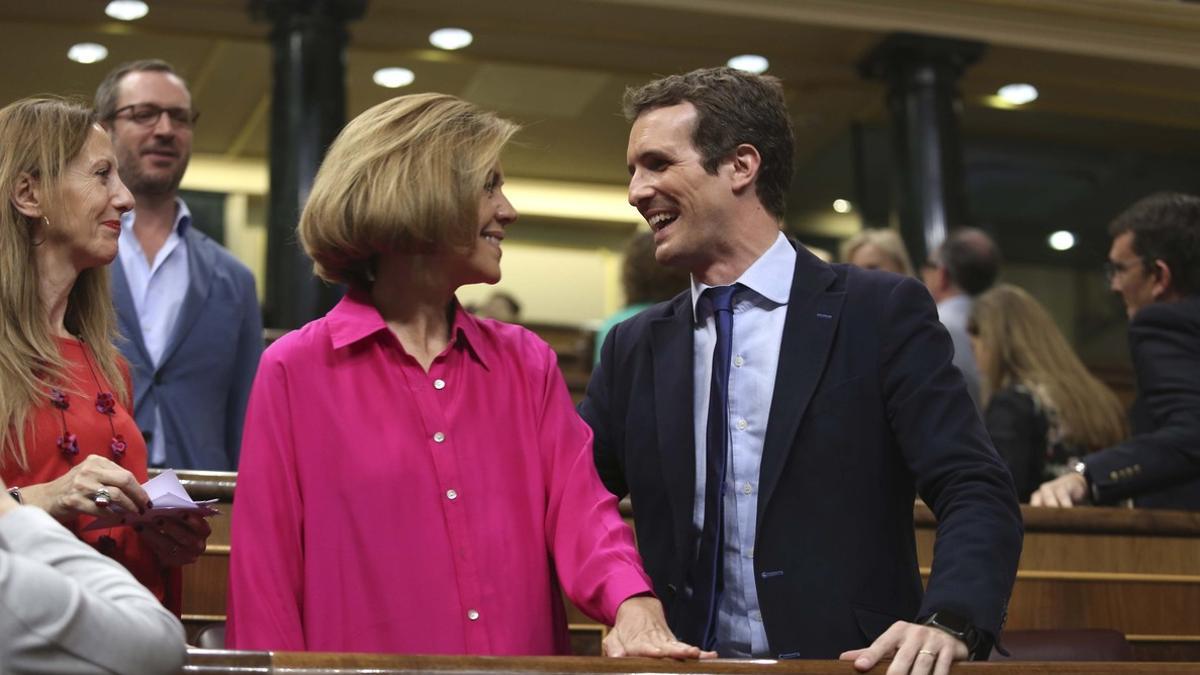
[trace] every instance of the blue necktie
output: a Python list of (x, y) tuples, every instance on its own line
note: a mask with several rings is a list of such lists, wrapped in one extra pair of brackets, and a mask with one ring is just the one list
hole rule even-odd
[(722, 561), (724, 506), (724, 482), (729, 454), (728, 405), (728, 387), (732, 350), (732, 301), (737, 285), (708, 288), (704, 293), (712, 305), (716, 330), (716, 341), (713, 356), (706, 443), (706, 478), (704, 517), (697, 571), (695, 576), (696, 590), (701, 595), (696, 606), (707, 611), (701, 647), (709, 651), (716, 647), (718, 608), (723, 586), (723, 566)]

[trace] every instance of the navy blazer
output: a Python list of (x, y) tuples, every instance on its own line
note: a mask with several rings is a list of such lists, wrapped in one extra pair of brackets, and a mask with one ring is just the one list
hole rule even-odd
[[(1003, 624), (1021, 547), (1022, 525), (1011, 476), (994, 450), (952, 358), (954, 348), (926, 289), (914, 279), (822, 262), (800, 247), (785, 322), (777, 377), (762, 454), (754, 562), (755, 578), (771, 656), (834, 659), (843, 651), (867, 646), (896, 620), (914, 621), (938, 610), (954, 610), (995, 637)], [(639, 547), (672, 628), (682, 640), (697, 644), (701, 638), (704, 609), (694, 605), (686, 573), (698, 553), (699, 533), (692, 524), (695, 462), (693, 423), (693, 315), (688, 291), (616, 326), (609, 335), (579, 411), (595, 431), (595, 458), (602, 480), (617, 496), (631, 495)], [(923, 596), (914, 535), (913, 504), (919, 493), (939, 519), (932, 575)]]
[(189, 286), (159, 367), (154, 367), (143, 340), (140, 324), (123, 268), (119, 260), (111, 265), (113, 298), (123, 339), (118, 345), (131, 366), (134, 389), (134, 415), (138, 426), (147, 437), (154, 431), (155, 410), (161, 411), (166, 453), (166, 466), (173, 468), (236, 471), (247, 402), (263, 344), (262, 320), (252, 272), (221, 246), (194, 227), (184, 229), (189, 265)]
[(1100, 501), (1106, 503), (1132, 496), (1137, 507), (1200, 510), (1200, 297), (1192, 296), (1179, 301), (1150, 304), (1136, 313), (1130, 324), (1129, 334), (1138, 394), (1131, 410), (1132, 437), (1119, 445), (1087, 456), (1088, 475)]

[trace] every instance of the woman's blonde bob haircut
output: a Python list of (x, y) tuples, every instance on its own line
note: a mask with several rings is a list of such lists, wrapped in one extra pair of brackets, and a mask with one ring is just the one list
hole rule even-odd
[[(81, 151), (93, 129), (100, 133), (90, 109), (84, 104), (52, 96), (38, 96), (20, 100), (0, 109), (0, 186), (5, 200), (0, 212), (0, 422), (5, 434), (0, 450), (0, 467), (14, 458), (23, 471), (27, 466), (24, 439), (30, 410), (48, 402), (49, 388), (63, 386), (65, 366), (38, 288), (40, 275), (47, 272), (38, 268), (36, 251), (45, 241), (38, 238), (41, 227), (63, 227), (68, 225), (28, 218), (15, 208), (13, 191), (25, 175), (36, 181), (48, 204), (59, 198), (64, 169)], [(64, 321), (66, 329), (90, 345), (99, 369), (124, 405), (131, 407), (113, 340), (118, 337), (106, 266), (81, 270), (69, 294)]]
[(397, 97), (366, 110), (347, 125), (332, 144), (318, 172), (298, 226), (300, 241), (313, 262), (316, 274), (323, 279), (365, 290), (371, 287), (376, 257), (386, 253), (440, 254), (452, 249), (469, 250), (478, 238), (478, 206), (489, 175), (498, 162), (501, 150), (519, 126), (450, 95), (429, 93)]
[(967, 330), (985, 346), (986, 361), (979, 364), (983, 379), (984, 405), (995, 391), (1011, 386), (1022, 385), (1034, 392), (1044, 392), (1050, 400), (1038, 402), (1053, 409), (1062, 423), (1066, 440), (1092, 451), (1115, 445), (1125, 439), (1127, 433), (1124, 412), (1115, 394), (1087, 370), (1068, 343), (1047, 311), (1027, 291), (1009, 284), (999, 284), (974, 299)]
[(882, 229), (864, 229), (841, 244), (839, 253), (841, 262), (850, 263), (858, 249), (866, 245), (871, 245), (877, 248), (886, 256), (892, 260), (900, 273), (906, 276), (914, 276), (915, 271), (909, 255), (901, 238), (894, 230), (884, 228)]

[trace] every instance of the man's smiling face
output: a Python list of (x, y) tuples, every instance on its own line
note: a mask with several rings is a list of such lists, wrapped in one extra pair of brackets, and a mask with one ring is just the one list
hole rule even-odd
[(692, 103), (684, 103), (648, 110), (637, 117), (632, 126), (627, 153), (627, 162), (631, 177), (629, 188), (629, 203), (637, 208), (654, 232), (656, 258), (659, 263), (696, 272), (711, 262), (710, 258), (723, 248), (721, 238), (731, 236), (729, 228), (725, 227), (725, 216), (735, 199), (729, 180), (728, 164), (723, 162), (712, 175), (704, 169), (702, 156), (691, 141), (698, 114)]

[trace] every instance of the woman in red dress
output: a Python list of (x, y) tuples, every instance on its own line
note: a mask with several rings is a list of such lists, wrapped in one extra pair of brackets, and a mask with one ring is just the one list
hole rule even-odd
[(121, 563), (178, 614), (180, 565), (193, 562), (204, 549), (209, 527), (200, 517), (162, 518), (152, 527), (117, 527), (88, 531), (84, 528), (115, 505), (131, 513), (152, 506), (140, 484), (147, 479), (146, 444), (128, 410), (132, 397), (128, 368), (112, 344), (116, 334), (107, 267), (117, 254), (121, 214), (133, 208), (133, 198), (119, 177), (112, 143), (86, 107), (57, 98), (40, 97), (21, 100), (0, 110), (0, 183), (7, 201), (0, 211), (0, 421), (7, 430), (0, 448), (0, 473), (14, 499), (43, 509), (85, 541)]

